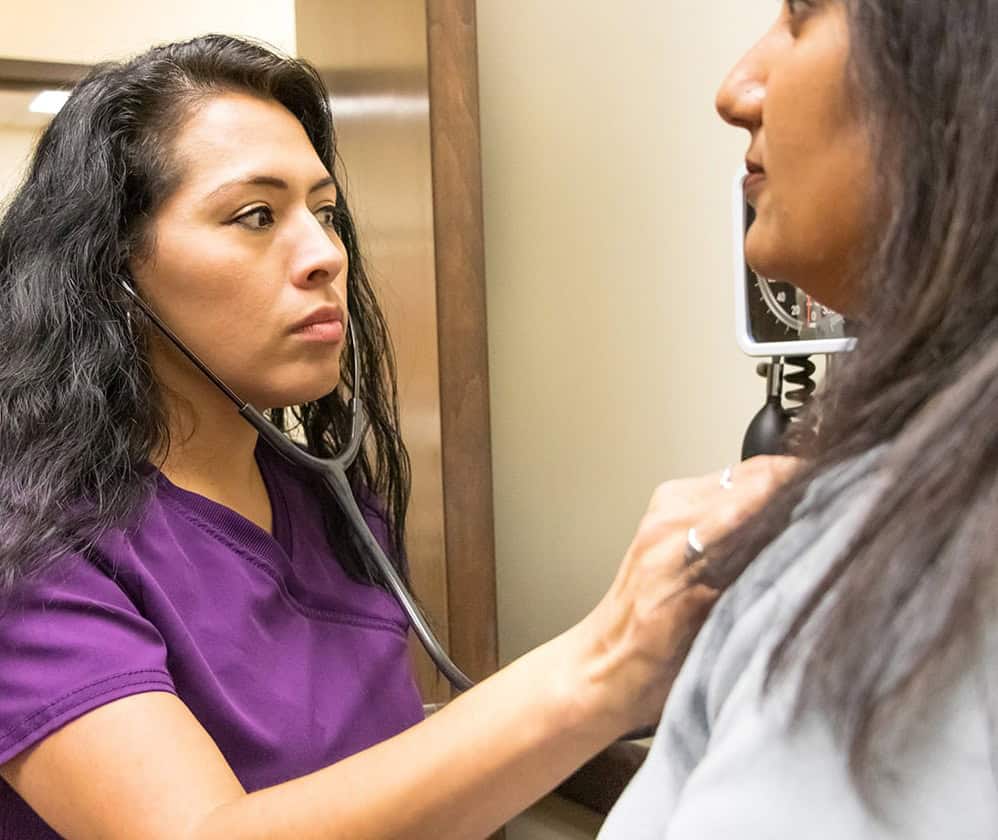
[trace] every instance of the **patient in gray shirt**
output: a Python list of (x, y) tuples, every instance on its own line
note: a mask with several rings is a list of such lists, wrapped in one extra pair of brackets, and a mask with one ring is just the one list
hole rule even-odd
[(601, 840), (998, 840), (998, 314), (998, 156), (995, 151), (998, 104), (998, 0), (786, 0), (771, 4), (776, 18), (731, 70), (718, 91), (716, 108), (725, 122), (748, 133), (744, 173), (734, 198), (755, 210), (744, 236), (744, 259), (735, 264), (738, 287), (780, 290), (759, 304), (773, 319), (778, 354), (807, 353), (799, 343), (837, 311), (857, 339), (792, 425), (800, 471), (762, 510), (723, 536), (717, 522), (733, 521), (722, 502), (690, 521), (684, 553), (694, 579), (723, 590), (671, 688), (649, 756), (604, 823)]
[(762, 685), (772, 648), (782, 639), (806, 595), (848, 543), (882, 486), (875, 452), (815, 482), (800, 507), (805, 510), (815, 494), (830, 492), (835, 500), (819, 513), (798, 518), (744, 573), (722, 597), (698, 637), (671, 692), (647, 759), (612, 811), (599, 835), (602, 840), (765, 840), (792, 838), (876, 840), (981, 840), (998, 837), (998, 798), (992, 758), (984, 664), (968, 669), (933, 700), (930, 713), (890, 757), (873, 790), (862, 796), (848, 773), (847, 756), (825, 720), (815, 712), (791, 723), (792, 680), (782, 679), (763, 694)]

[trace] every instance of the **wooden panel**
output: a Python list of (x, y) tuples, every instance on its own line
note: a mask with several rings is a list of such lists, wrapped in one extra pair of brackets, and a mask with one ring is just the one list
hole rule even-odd
[(76, 84), (91, 68), (87, 65), (0, 58), (0, 84), (7, 89), (69, 88)]
[[(298, 0), (299, 53), (318, 66), (332, 92), (342, 154), (350, 179), (352, 200), (399, 351), (403, 429), (413, 457), (414, 493), (410, 512), (409, 547), (414, 586), (458, 665), (476, 680), (495, 670), (497, 661), (496, 608), (480, 163), (474, 2), (421, 1)], [(421, 687), (428, 702), (441, 700), (448, 691), (420, 651), (416, 651)], [(383, 32), (392, 43), (418, 41), (426, 63), (415, 62), (412, 42), (403, 50), (380, 50)], [(346, 60), (361, 42), (377, 62)], [(412, 3), (420, 6), (419, 26), (413, 25)], [(337, 42), (346, 32), (353, 43), (347, 48)], [(429, 107), (423, 113), (415, 106), (421, 98)], [(359, 112), (350, 108), (352, 102), (364, 104)]]
[[(397, 350), (402, 431), (412, 459), (413, 485), (408, 522), (407, 545), (413, 588), (444, 644), (448, 645), (448, 610), (438, 366), (437, 317), (425, 20), (421, 0), (298, 0), (295, 7), (299, 54), (317, 66), (331, 92), (339, 153), (348, 176), (348, 192), (372, 282), (384, 308)], [(426, 702), (439, 702), (449, 697), (449, 689), (416, 641), (411, 644), (421, 692)], [(358, 51), (379, 57), (377, 65), (356, 58)]]
[(485, 287), (475, 5), (474, 0), (427, 0), (427, 21), (439, 353), (446, 541), (448, 561), (448, 609), (453, 657), (469, 675), (478, 680), (497, 668), (495, 571)]
[[(482, 202), (475, 0), (426, 0), (433, 188), (445, 530), (448, 565), (448, 610), (451, 656), (472, 679), (479, 680), (497, 670), (498, 657), (494, 534)], [(506, 835), (502, 829), (492, 839), (499, 840)]]

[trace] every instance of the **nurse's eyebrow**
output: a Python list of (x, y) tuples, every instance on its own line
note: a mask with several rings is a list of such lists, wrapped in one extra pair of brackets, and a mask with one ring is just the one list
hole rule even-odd
[[(224, 183), (208, 194), (207, 198), (211, 198), (220, 193), (237, 186), (266, 186), (286, 190), (290, 189), (288, 183), (284, 180), (275, 176), (263, 175), (256, 175), (243, 178), (235, 179)], [(312, 184), (307, 193), (311, 194), (321, 189), (335, 184), (335, 179), (330, 175)]]

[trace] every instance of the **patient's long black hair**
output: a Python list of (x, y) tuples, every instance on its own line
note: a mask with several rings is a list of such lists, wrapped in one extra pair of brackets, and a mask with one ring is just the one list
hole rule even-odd
[[(97, 65), (77, 87), (41, 137), (26, 178), (11, 200), (0, 224), (0, 593), (71, 552), (90, 548), (108, 528), (132, 524), (153, 488), (147, 462), (170, 445), (164, 403), (150, 368), (144, 319), (122, 292), (118, 281), (129, 278), (129, 263), (147, 246), (151, 220), (183, 176), (171, 155), (171, 142), (189, 110), (209, 96), (234, 90), (276, 100), (298, 118), (326, 169), (339, 180), (328, 94), (314, 68), (257, 44), (225, 36), (211, 35), (152, 49), (128, 62)], [(409, 460), (399, 432), (394, 359), (386, 324), (367, 277), (342, 184), (338, 182), (338, 230), (349, 257), (348, 291), (352, 322), (359, 327), (360, 384), (372, 423), (372, 443), (352, 467), (351, 478), (357, 492), (378, 498), (397, 559), (402, 556), (410, 481)], [(300, 422), (310, 450), (321, 455), (339, 447), (350, 431), (344, 398), (335, 393), (295, 409), (273, 411), (273, 419), (285, 429)], [(330, 497), (323, 506), (328, 535), (346, 569), (359, 579), (376, 579), (349, 537), (344, 518)], [(352, 389), (352, 352), (344, 351), (342, 381)]]
[(883, 444), (885, 488), (853, 543), (818, 585), (770, 662), (769, 684), (793, 666), (804, 665), (797, 710), (820, 709), (836, 722), (860, 781), (876, 770), (876, 734), (904, 734), (939, 684), (972, 661), (985, 621), (992, 624), (998, 552), (998, 154), (998, 0), (836, 0), (845, 4), (851, 24), (851, 84), (858, 106), (867, 114), (881, 180), (876, 192), (884, 210), (883, 226), (870, 233), (876, 243), (865, 275), (863, 324), (858, 349), (837, 368), (828, 392), (812, 406), (818, 430), (800, 445), (810, 466), (767, 510), (740, 530), (714, 560), (711, 571), (722, 584), (729, 582), (787, 525), (807, 483), (818, 474)]

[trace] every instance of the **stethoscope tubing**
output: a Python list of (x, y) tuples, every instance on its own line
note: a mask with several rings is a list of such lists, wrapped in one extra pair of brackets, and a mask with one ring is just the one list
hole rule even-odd
[(355, 537), (374, 562), (386, 585), (405, 613), (415, 634), (436, 666), (457, 691), (463, 692), (475, 685), (449, 657), (413, 596), (395, 567), (389, 560), (375, 537), (356, 501), (346, 470), (356, 453), (352, 449), (358, 447), (366, 432), (367, 420), (361, 403), (357, 401), (354, 413), (355, 426), (348, 449), (340, 456), (324, 459), (303, 451), (263, 416), (258, 410), (247, 404), (240, 409), (240, 413), (276, 451), (296, 465), (307, 468), (320, 477), (348, 518)]

